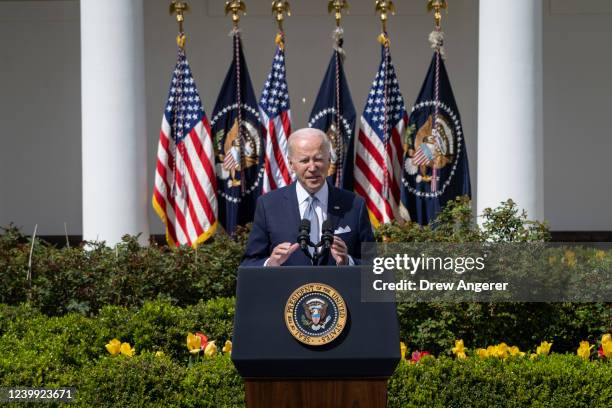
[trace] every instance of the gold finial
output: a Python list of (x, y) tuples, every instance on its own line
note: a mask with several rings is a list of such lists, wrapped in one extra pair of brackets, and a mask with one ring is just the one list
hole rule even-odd
[(333, 11), (335, 14), (336, 26), (340, 28), (340, 24), (342, 17), (342, 11), (344, 10), (348, 10), (349, 8), (348, 2), (345, 0), (330, 0), (328, 4), (328, 13), (330, 13), (330, 15)]
[(230, 13), (232, 14), (232, 20), (233, 24), (237, 29), (240, 18), (240, 12), (246, 15), (246, 6), (243, 0), (227, 0), (225, 4), (225, 13), (226, 15)]
[(389, 0), (376, 0), (375, 11), (380, 14), (380, 18), (382, 25), (382, 32), (386, 34), (386, 23), (388, 19), (388, 14), (390, 11), (392, 15), (395, 15), (395, 7), (393, 1)]
[(436, 29), (437, 28), (441, 27), (440, 26), (442, 16), (440, 10), (442, 9), (447, 10), (448, 8), (447, 1), (445, 0), (428, 0), (428, 2), (427, 6), (428, 12), (434, 11), (434, 17)]
[(184, 13), (189, 12), (190, 8), (188, 3), (184, 1), (173, 0), (169, 7), (169, 11), (170, 15), (176, 14), (176, 19), (179, 26), (179, 34), (177, 37), (177, 44), (180, 48), (184, 48), (185, 44), (186, 38), (183, 31)]
[(283, 32), (283, 26), (284, 14), (286, 13), (287, 16), (291, 16), (290, 5), (288, 1), (282, 0), (272, 1), (272, 12), (275, 16), (277, 21), (280, 32)]

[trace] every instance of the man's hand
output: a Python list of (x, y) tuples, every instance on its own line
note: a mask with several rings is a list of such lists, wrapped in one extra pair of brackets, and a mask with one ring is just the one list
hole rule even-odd
[(338, 265), (346, 265), (349, 263), (348, 258), (348, 252), (347, 247), (345, 243), (342, 239), (337, 236), (334, 236), (334, 240), (331, 249), (331, 253), (337, 264)]
[(299, 248), (299, 244), (297, 243), (292, 244), (288, 242), (285, 242), (278, 245), (273, 249), (272, 253), (267, 261), (266, 266), (279, 266), (283, 264), (289, 257), (293, 252)]

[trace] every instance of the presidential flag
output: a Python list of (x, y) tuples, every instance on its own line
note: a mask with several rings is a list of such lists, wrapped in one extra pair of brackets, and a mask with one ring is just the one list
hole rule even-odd
[[(440, 39), (418, 97), (412, 109), (404, 144), (407, 153), (404, 158), (402, 188), (402, 203), (409, 213), (412, 220), (424, 226), (434, 220), (446, 202), (462, 195), (471, 196), (470, 178), (466, 148), (461, 121), (441, 52), (441, 39)], [(431, 33), (434, 39), (441, 36), (441, 32)]]
[(263, 162), (263, 129), (260, 123), (259, 111), (243, 52), (239, 31), (235, 30), (232, 35), (233, 39), (233, 59), (216, 102), (211, 123), (216, 155), (216, 167), (219, 207), (219, 221), (227, 233), (233, 234), (237, 225), (244, 225), (253, 221), (256, 199), (261, 194), (264, 169)]
[(354, 134), (356, 115), (350, 92), (343, 68), (343, 58), (340, 46), (337, 46), (333, 53), (310, 115), (308, 127), (320, 129), (327, 134), (332, 146), (331, 164), (328, 173), (328, 180), (332, 185), (349, 190), (353, 190), (354, 178), (353, 174), (354, 158)]
[(375, 226), (395, 220), (401, 220), (400, 207), (401, 194), (400, 190), (403, 152), (401, 138), (404, 133), (408, 119), (389, 49), (388, 40), (382, 46), (382, 58), (371, 88), (361, 120), (356, 149), (355, 172), (355, 192), (364, 197), (369, 213), (371, 222)]
[(202, 104), (184, 49), (179, 48), (177, 63), (172, 75), (170, 90), (162, 120), (156, 167), (154, 191), (152, 201), (154, 209), (165, 224), (167, 241), (171, 246), (188, 245), (195, 247), (213, 234), (217, 225), (217, 213), (216, 180), (214, 170), (214, 152), (209, 121), (204, 112)]
[(291, 123), (290, 106), (286, 75), (284, 45), (282, 34), (277, 37), (277, 47), (271, 69), (263, 88), (259, 104), (259, 108), (262, 125), (264, 126), (264, 158), (263, 193), (288, 185), (292, 180), (292, 173), (289, 166), (288, 157), (288, 138), (291, 133)]

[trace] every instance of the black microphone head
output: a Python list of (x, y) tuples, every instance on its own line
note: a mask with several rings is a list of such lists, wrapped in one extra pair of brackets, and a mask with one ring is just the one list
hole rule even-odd
[(334, 239), (333, 232), (333, 225), (331, 221), (329, 220), (325, 220), (322, 225), (322, 231), (321, 240), (325, 249), (327, 249), (331, 248)]
[(306, 219), (302, 219), (299, 227), (297, 240), (302, 250), (307, 251), (310, 241), (310, 234), (311, 224), (310, 220)]
[(301, 220), (301, 221), (299, 229), (301, 231), (305, 231), (308, 233), (310, 232), (311, 224), (310, 220), (309, 220), (305, 218)]
[(322, 224), (322, 234), (329, 233), (333, 234), (333, 226), (331, 221), (329, 220), (325, 220)]

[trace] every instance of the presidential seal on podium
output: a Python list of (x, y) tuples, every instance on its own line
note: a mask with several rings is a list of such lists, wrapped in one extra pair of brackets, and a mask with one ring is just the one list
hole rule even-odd
[(298, 288), (291, 294), (286, 304), (284, 314), (286, 326), (293, 337), (302, 343), (313, 346), (319, 346), (327, 344), (335, 340), (342, 332), (346, 325), (347, 315), (347, 310), (345, 302), (341, 295), (331, 286), (320, 283), (309, 283)]

